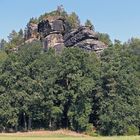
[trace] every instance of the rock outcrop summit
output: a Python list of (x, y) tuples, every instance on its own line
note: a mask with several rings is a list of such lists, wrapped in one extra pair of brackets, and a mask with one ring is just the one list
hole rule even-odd
[(89, 26), (81, 26), (76, 29), (74, 29), (70, 31), (68, 31), (66, 22), (64, 18), (60, 16), (61, 17), (57, 16), (52, 18), (52, 17), (45, 19), (44, 19), (37, 24), (33, 23), (29, 23), (27, 26), (27, 30), (25, 36), (25, 41), (27, 42), (31, 42), (34, 40), (41, 40), (43, 44), (43, 47), (46, 51), (48, 48), (52, 48), (56, 49), (57, 52), (61, 51), (64, 46), (67, 47), (79, 47), (84, 49), (88, 51), (94, 51), (98, 54), (99, 54), (108, 46), (103, 43), (104, 42), (99, 41), (98, 37), (96, 32), (92, 30)]

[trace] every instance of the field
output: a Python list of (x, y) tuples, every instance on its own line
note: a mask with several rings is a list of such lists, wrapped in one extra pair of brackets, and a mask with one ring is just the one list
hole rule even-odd
[(110, 137), (92, 137), (81, 134), (80, 134), (73, 132), (65, 130), (61, 130), (59, 131), (53, 131), (55, 132), (47, 131), (42, 131), (23, 133), (13, 133), (7, 134), (9, 133), (1, 133), (0, 136), (0, 140), (140, 140), (140, 136), (120, 136), (116, 137), (118, 136)]
[(140, 140), (140, 137), (138, 136), (134, 136), (124, 137), (126, 136), (122, 137), (74, 137), (70, 136), (72, 137), (62, 136), (54, 136), (50, 137), (46, 136), (0, 136), (0, 140)]

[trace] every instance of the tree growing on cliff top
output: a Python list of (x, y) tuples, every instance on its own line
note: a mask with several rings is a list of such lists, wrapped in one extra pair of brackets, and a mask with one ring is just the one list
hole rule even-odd
[(90, 27), (91, 30), (95, 30), (94, 26), (90, 20), (88, 18), (85, 23), (85, 27), (86, 26)]

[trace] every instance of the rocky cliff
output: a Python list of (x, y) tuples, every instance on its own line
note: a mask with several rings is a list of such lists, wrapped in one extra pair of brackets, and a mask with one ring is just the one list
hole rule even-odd
[(61, 17), (55, 17), (51, 18), (51, 17), (41, 21), (37, 24), (30, 23), (27, 25), (27, 29), (25, 38), (26, 42), (30, 42), (37, 39), (42, 41), (43, 43), (43, 48), (46, 50), (51, 47), (56, 49), (56, 51), (61, 51), (61, 50), (64, 46), (67, 47), (79, 47), (84, 49), (88, 51), (94, 51), (98, 54), (100, 53), (107, 47), (103, 42), (99, 41), (96, 31), (95, 33), (90, 27), (86, 26), (82, 26), (69, 32), (67, 32), (67, 28), (65, 19)]

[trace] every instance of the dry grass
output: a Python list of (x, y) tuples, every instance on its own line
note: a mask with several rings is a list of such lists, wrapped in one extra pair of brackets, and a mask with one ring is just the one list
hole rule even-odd
[(87, 135), (79, 133), (76, 133), (76, 132), (64, 129), (59, 129), (61, 130), (53, 131), (46, 131), (42, 130), (36, 131), (24, 132), (10, 133), (1, 133), (0, 136), (35, 136), (33, 137), (38, 136), (50, 136), (48, 137), (53, 136), (58, 136), (56, 135), (61, 136), (66, 136), (81, 137), (85, 137), (86, 136), (87, 138)]
[(140, 140), (140, 136), (122, 136), (118, 137), (120, 136), (112, 137), (92, 137), (82, 134), (77, 133), (72, 131), (66, 130), (59, 130), (57, 131), (36, 131), (23, 133), (17, 132), (19, 133), (1, 133), (0, 136), (0, 140)]

